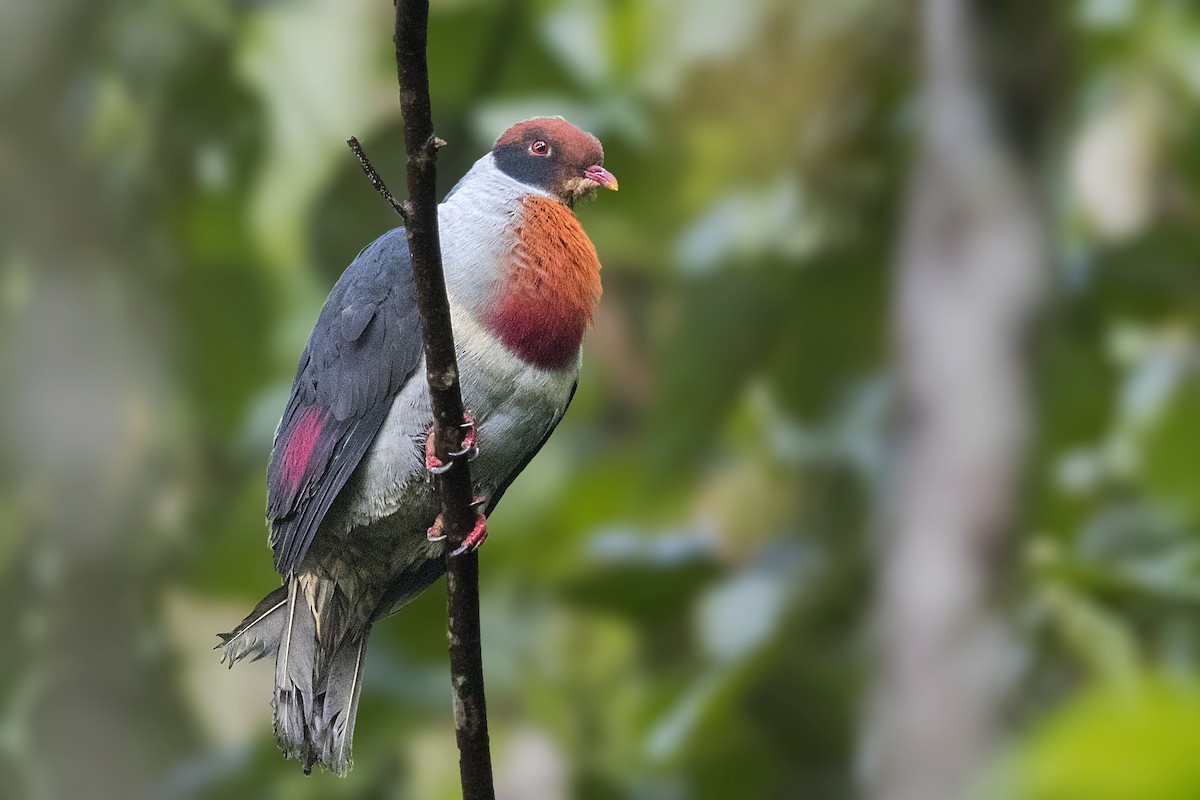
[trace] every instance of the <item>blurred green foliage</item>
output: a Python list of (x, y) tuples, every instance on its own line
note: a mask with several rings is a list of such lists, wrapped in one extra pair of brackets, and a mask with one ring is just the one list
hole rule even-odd
[[(889, 273), (917, 104), (912, 12), (906, 3), (788, 0), (447, 0), (433, 3), (429, 60), (445, 190), (510, 122), (536, 114), (560, 114), (599, 135), (622, 190), (578, 211), (603, 258), (605, 297), (587, 345), (579, 395), (561, 428), (505, 499), (483, 555), (485, 652), (499, 785), (506, 798), (852, 798), (868, 647), (870, 533), (886, 452)], [(262, 521), (266, 453), (300, 350), (329, 286), (357, 250), (395, 223), (342, 143), (355, 134), (398, 194), (404, 187), (388, 3), (365, 0), (56, 2), (0, 5), (0, 797), (452, 798), (457, 790), (440, 590), (429, 592), (373, 636), (350, 778), (308, 777), (278, 755), (270, 735), (269, 664), (224, 671), (207, 648), (274, 584)], [(1039, 430), (1010, 603), (1021, 650), (1010, 741), (981, 795), (1032, 800), (1180, 799), (1199, 796), (1200, 703), (1200, 281), (1197, 203), (1200, 190), (1200, 13), (1183, 1), (1076, 0), (1045, 10), (1067, 20), (1060, 139), (1042, 177), (1053, 197), (1056, 300), (1037, 345)]]

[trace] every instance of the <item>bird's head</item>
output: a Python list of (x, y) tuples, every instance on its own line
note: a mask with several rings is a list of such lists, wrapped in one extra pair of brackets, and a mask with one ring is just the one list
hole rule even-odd
[(616, 191), (618, 187), (617, 179), (602, 166), (604, 159), (602, 146), (596, 137), (558, 117), (544, 117), (527, 120), (513, 125), (496, 141), (492, 152), (499, 169), (519, 182), (547, 191), (569, 206), (582, 196), (592, 194), (599, 186)]

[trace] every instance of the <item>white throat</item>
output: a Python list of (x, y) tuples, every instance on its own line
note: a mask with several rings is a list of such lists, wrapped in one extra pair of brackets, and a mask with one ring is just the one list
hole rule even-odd
[(532, 194), (553, 199), (553, 195), (540, 188), (520, 182), (500, 170), (490, 152), (478, 160), (447, 196), (439, 207), (439, 226), (444, 269), (451, 300), (475, 316), (490, 307), (496, 295), (497, 283), (502, 277), (516, 243), (513, 233), (514, 218), (521, 211), (521, 199)]

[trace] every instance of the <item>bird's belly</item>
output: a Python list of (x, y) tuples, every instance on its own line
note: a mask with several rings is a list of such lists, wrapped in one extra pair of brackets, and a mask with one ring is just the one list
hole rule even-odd
[[(325, 520), (306, 561), (339, 584), (363, 614), (384, 615), (408, 602), (441, 574), (444, 542), (428, 542), (426, 532), (438, 514), (438, 496), (434, 482), (424, 465), (425, 441), (432, 421), (423, 361), (396, 397), (381, 430)], [(577, 363), (563, 370), (544, 370), (525, 363), (460, 315), (454, 319), (464, 403), (476, 422), (480, 453), (470, 466), (476, 493), (490, 499), (537, 448), (565, 410), (577, 375)]]
[(462, 325), (455, 319), (456, 332), (460, 337), (459, 361), (465, 405), (476, 421), (480, 453), (471, 466), (477, 493), (487, 498), (500, 488), (539, 446), (565, 410), (578, 374), (578, 360), (561, 370), (546, 370), (529, 364), (511, 353), (505, 346), (473, 324)]
[[(540, 443), (565, 410), (577, 375), (577, 363), (561, 370), (545, 370), (523, 362), (463, 314), (455, 314), (454, 321), (464, 404), (476, 423), (480, 455), (470, 464), (476, 493), (487, 498), (501, 486)], [(395, 516), (395, 525), (428, 527), (436, 516), (437, 498), (424, 465), (424, 446), (432, 418), (422, 363), (392, 403), (392, 409), (351, 482), (346, 505), (352, 527), (373, 525)]]

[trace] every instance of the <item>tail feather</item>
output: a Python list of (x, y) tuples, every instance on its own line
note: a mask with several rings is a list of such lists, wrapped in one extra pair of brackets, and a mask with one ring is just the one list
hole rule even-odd
[(231, 632), (217, 635), (223, 640), (213, 649), (222, 648), (222, 663), (227, 663), (230, 668), (245, 657), (253, 655), (252, 662), (277, 652), (284, 632), (285, 615), (284, 608), (288, 602), (287, 587), (283, 586), (266, 596), (244, 620)]
[(351, 593), (354, 588), (351, 582), (351, 577), (338, 570), (333, 570), (325, 580), (312, 582), (312, 588), (307, 594), (316, 623), (316, 634), (320, 643), (315, 664), (315, 685), (319, 694), (325, 676), (333, 669), (332, 662), (345, 647), (349, 639), (356, 639), (361, 620), (356, 619)]
[(315, 619), (308, 604), (299, 596), (303, 592), (295, 579), (288, 583), (289, 595), (286, 607), (285, 628), (277, 656), (274, 701), (274, 728), (280, 747), (289, 758), (304, 760), (306, 772), (310, 770), (315, 756), (308, 724), (313, 715), (314, 699), (313, 683), (317, 644)]
[(362, 684), (362, 672), (367, 650), (368, 629), (358, 641), (346, 639), (333, 656), (329, 673), (326, 680), (320, 710), (314, 715), (313, 739), (317, 749), (318, 760), (337, 774), (345, 774), (352, 765), (351, 745)]
[(351, 743), (361, 689), (370, 623), (359, 629), (350, 626), (346, 610), (330, 600), (329, 592), (319, 583), (295, 579), (266, 597), (230, 634), (220, 634), (223, 659), (231, 665), (253, 653), (255, 659), (276, 654), (275, 690), (273, 699), (275, 735), (285, 756), (303, 761), (306, 774), (316, 762), (341, 775), (351, 767)]

